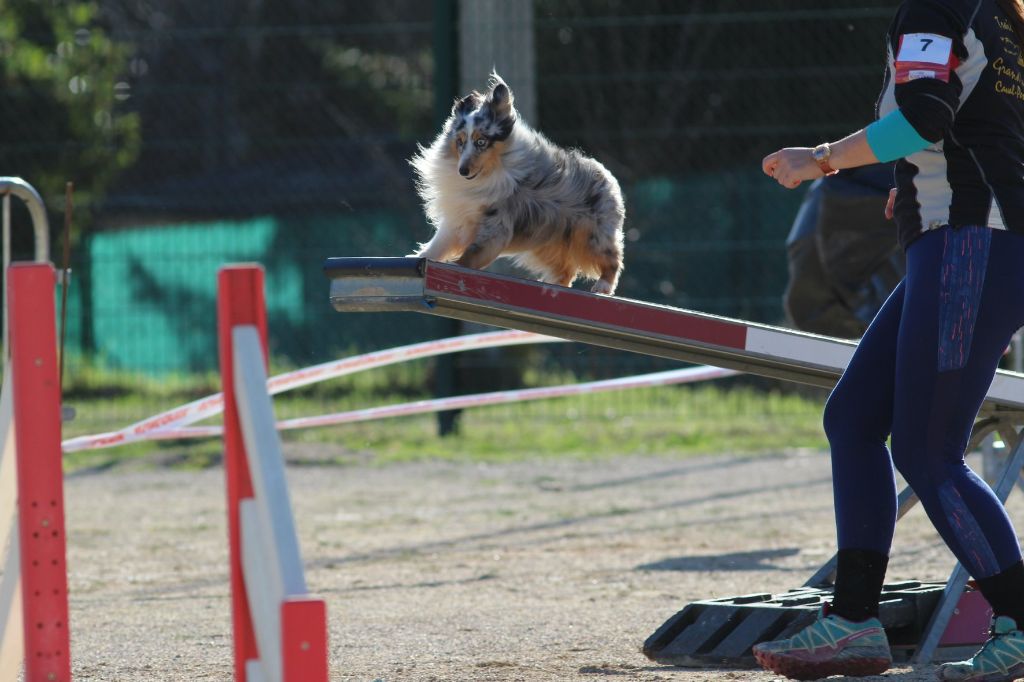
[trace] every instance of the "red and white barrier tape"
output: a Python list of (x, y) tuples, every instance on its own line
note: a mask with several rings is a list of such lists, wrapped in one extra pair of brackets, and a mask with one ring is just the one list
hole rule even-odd
[[(524, 401), (638, 388), (653, 387), (695, 382), (737, 375), (738, 371), (705, 366), (701, 366), (622, 378), (551, 387), (512, 390), (416, 401), (400, 404), (361, 409), (321, 416), (289, 419), (278, 422), (278, 430), (287, 430), (350, 423), (447, 410)], [(150, 439), (179, 439), (217, 437), (223, 432), (219, 426), (164, 429), (151, 433)]]
[[(318, 382), (366, 370), (410, 360), (463, 351), (536, 343), (563, 342), (564, 339), (516, 330), (505, 330), (454, 337), (393, 348), (329, 362), (285, 373), (268, 379), (268, 392), (273, 395)], [(221, 413), (223, 409), (223, 398), (220, 392), (161, 413), (116, 431), (72, 438), (61, 443), (65, 452), (104, 448), (146, 440), (186, 437), (171, 434), (180, 432), (181, 428)], [(200, 427), (195, 430), (204, 432), (217, 427)]]

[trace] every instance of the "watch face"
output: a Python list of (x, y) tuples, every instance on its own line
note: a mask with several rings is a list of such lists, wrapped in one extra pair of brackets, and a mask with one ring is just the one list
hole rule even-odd
[(821, 170), (826, 176), (835, 174), (839, 171), (830, 166), (831, 148), (827, 143), (817, 146), (811, 150), (812, 159), (816, 162)]

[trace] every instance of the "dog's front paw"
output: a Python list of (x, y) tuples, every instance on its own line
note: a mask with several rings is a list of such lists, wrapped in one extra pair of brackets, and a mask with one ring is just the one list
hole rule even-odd
[(614, 288), (610, 283), (603, 280), (599, 280), (592, 286), (591, 291), (594, 293), (610, 296), (614, 294)]

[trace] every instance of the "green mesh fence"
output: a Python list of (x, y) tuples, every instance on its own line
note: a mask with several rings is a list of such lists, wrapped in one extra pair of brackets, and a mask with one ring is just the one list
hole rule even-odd
[[(160, 4), (160, 12), (140, 0), (57, 3), (12, 2), (0, 20), (13, 56), (6, 60), (0, 99), (0, 144), (10, 173), (39, 186), (50, 206), (56, 244), (65, 179), (77, 182), (75, 273), (69, 316), (70, 372), (78, 376), (91, 367), (197, 393), (207, 388), (217, 359), (213, 336), (215, 271), (226, 261), (258, 261), (267, 271), (272, 353), (281, 366), (320, 363), (343, 354), (432, 338), (459, 329), (449, 321), (414, 315), (341, 315), (330, 310), (321, 265), (326, 256), (403, 256), (429, 235), (407, 162), (419, 144), (429, 144), (458, 89), (460, 67), (506, 70), (507, 63), (472, 64), (465, 47), (515, 35), (530, 37), (535, 126), (563, 146), (576, 146), (603, 162), (621, 181), (627, 202), (626, 268), (619, 292), (624, 296), (770, 323), (779, 322), (786, 270), (784, 241), (802, 195), (782, 190), (757, 172), (762, 155), (780, 146), (834, 139), (869, 122), (883, 72), (883, 34), (895, 6), (888, 0), (635, 0), (508, 0), (523, 19), (460, 26), (466, 6), (457, 0), (343, 3), (266, 0), (219, 3), (191, 0)], [(588, 378), (664, 368), (669, 362), (568, 344), (531, 354), (484, 354), (460, 362), (481, 377), (485, 366), (506, 377), (537, 370)], [(411, 370), (407, 385), (422, 391), (433, 370)]]

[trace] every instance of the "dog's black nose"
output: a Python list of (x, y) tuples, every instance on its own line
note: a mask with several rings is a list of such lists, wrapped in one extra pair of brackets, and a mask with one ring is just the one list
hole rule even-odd
[(466, 177), (469, 175), (469, 171), (468, 167), (459, 167), (459, 172), (461, 176)]

